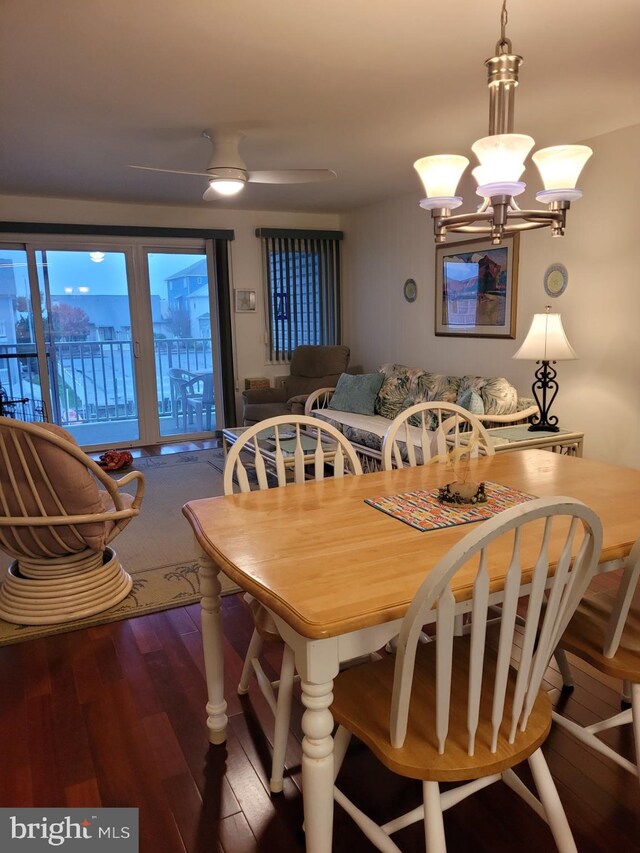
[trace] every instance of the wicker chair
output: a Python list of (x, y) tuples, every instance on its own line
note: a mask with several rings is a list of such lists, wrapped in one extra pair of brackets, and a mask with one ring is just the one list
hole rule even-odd
[[(0, 548), (14, 558), (0, 589), (0, 617), (12, 623), (30, 625), (64, 623), (101, 612), (120, 602), (130, 591), (132, 582), (113, 549), (107, 546), (139, 512), (144, 492), (144, 477), (136, 470), (116, 481), (79, 448), (73, 437), (63, 429), (51, 424), (36, 424), (0, 417)], [(135, 496), (120, 492), (123, 486), (137, 480)]]

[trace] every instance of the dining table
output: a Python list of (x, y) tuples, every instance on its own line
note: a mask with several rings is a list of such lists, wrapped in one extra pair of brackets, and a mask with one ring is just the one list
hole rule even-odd
[[(302, 785), (306, 850), (316, 853), (332, 850), (334, 768), (331, 706), (333, 682), (342, 662), (379, 650), (399, 632), (401, 621), (417, 589), (433, 566), (471, 529), (468, 523), (421, 530), (371, 504), (385, 498), (436, 491), (454, 480), (495, 484), (528, 497), (565, 496), (580, 500), (592, 508), (602, 520), (604, 537), (600, 563), (601, 571), (619, 568), (640, 535), (640, 470), (533, 448), (466, 461), (463, 471), (444, 463), (311, 481), (286, 487), (189, 501), (183, 508), (201, 551), (202, 633), (208, 696), (206, 711), (210, 743), (224, 743), (227, 723), (223, 673), (223, 633), (219, 573), (223, 573), (270, 611), (285, 642), (293, 649), (302, 692)], [(462, 614), (471, 590), (462, 576), (455, 594)], [(491, 576), (492, 596), (499, 602), (504, 576), (497, 570)], [(528, 551), (522, 556), (525, 573)]]

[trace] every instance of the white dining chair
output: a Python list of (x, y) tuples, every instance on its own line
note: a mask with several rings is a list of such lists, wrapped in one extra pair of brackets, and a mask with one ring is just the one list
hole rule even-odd
[[(284, 415), (262, 421), (247, 428), (229, 450), (225, 463), (223, 487), (225, 495), (232, 495), (236, 489), (247, 493), (251, 488), (264, 489), (304, 483), (311, 479), (319, 480), (328, 476), (341, 477), (346, 474), (359, 475), (363, 473), (357, 455), (347, 439), (333, 426), (304, 415)], [(237, 693), (246, 694), (253, 674), (275, 717), (270, 787), (273, 793), (282, 792), (285, 754), (288, 734), (295, 669), (293, 652), (283, 641), (269, 612), (252, 595), (246, 594), (244, 598), (251, 611), (255, 626), (246, 655)], [(283, 645), (283, 656), (279, 679), (271, 682), (260, 660), (264, 641)]]
[[(555, 722), (588, 746), (630, 772), (640, 781), (640, 590), (637, 585), (640, 575), (640, 541), (638, 539), (625, 561), (617, 588), (586, 597), (580, 604), (560, 641), (555, 655), (566, 687), (573, 688), (573, 679), (566, 653), (577, 656), (599, 672), (614, 679), (620, 679), (629, 695), (630, 707), (610, 717), (582, 725), (563, 714), (554, 711), (553, 717)], [(632, 726), (635, 760), (630, 760), (602, 740), (599, 735), (603, 732), (629, 724)]]
[[(571, 831), (541, 748), (550, 731), (552, 706), (541, 683), (552, 653), (596, 569), (602, 542), (602, 525), (593, 510), (568, 497), (544, 497), (513, 507), (478, 525), (449, 551), (432, 569), (417, 592), (403, 620), (396, 654), (340, 673), (334, 681), (332, 713), (339, 726), (335, 739), (335, 766), (338, 773), (353, 733), (393, 772), (422, 781), (423, 806), (380, 826), (344, 794), (337, 783), (333, 796), (377, 848), (384, 851), (400, 851), (389, 835), (422, 819), (428, 853), (446, 851), (443, 811), (480, 789), (502, 780), (548, 823), (559, 851), (576, 853)], [(456, 578), (461, 573), (471, 596), (472, 629), (468, 636), (455, 636)], [(504, 575), (503, 616), (493, 629), (486, 626), (491, 602), (491, 575), (499, 569)], [(537, 798), (511, 768), (527, 760), (538, 792)], [(418, 643), (424, 622), (435, 620), (435, 643)], [(528, 595), (525, 628), (516, 631), (518, 602), (522, 595)], [(533, 568), (531, 574), (522, 572), (524, 562)], [(440, 791), (440, 783), (447, 783), (448, 790)]]
[(453, 462), (464, 459), (476, 458), (480, 455), (494, 455), (494, 449), (487, 431), (478, 418), (467, 410), (453, 403), (437, 401), (418, 403), (405, 409), (396, 416), (385, 433), (382, 446), (382, 469), (409, 467), (437, 462)]

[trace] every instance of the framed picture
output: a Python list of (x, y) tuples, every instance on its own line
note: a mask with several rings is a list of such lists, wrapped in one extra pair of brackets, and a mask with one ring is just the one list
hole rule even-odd
[(519, 244), (519, 234), (505, 236), (501, 245), (495, 246), (488, 240), (476, 240), (436, 246), (436, 284), (435, 335), (440, 336), (455, 336), (514, 339), (516, 334), (517, 281)]
[(235, 312), (256, 312), (256, 291), (252, 290), (236, 290), (235, 291)]

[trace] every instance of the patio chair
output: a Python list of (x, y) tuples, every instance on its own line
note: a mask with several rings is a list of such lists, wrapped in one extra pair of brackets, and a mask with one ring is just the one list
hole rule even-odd
[(199, 374), (180, 368), (172, 368), (169, 370), (170, 392), (171, 406), (176, 428), (187, 431), (187, 414), (188, 410), (187, 397), (187, 389), (191, 381)]
[(183, 392), (186, 399), (187, 423), (193, 422), (195, 431), (200, 432), (204, 430), (211, 431), (215, 409), (215, 404), (213, 378), (212, 372), (194, 375), (191, 380), (184, 385)]
[[(422, 782), (423, 806), (380, 826), (355, 805), (338, 786), (333, 789), (335, 798), (378, 850), (399, 851), (390, 834), (422, 819), (428, 853), (446, 850), (443, 811), (479, 790), (501, 779), (547, 822), (561, 853), (577, 853), (571, 830), (541, 748), (550, 731), (552, 707), (542, 682), (552, 652), (596, 569), (602, 542), (602, 527), (594, 511), (568, 497), (546, 497), (513, 507), (482, 523), (463, 538), (432, 569), (417, 592), (403, 620), (396, 654), (341, 672), (334, 681), (332, 712), (338, 726), (334, 750), (337, 776), (351, 737), (354, 733), (390, 771)], [(457, 575), (469, 592), (473, 618), (470, 636), (454, 636)], [(505, 575), (503, 617), (495, 630), (487, 628), (491, 574), (498, 569)], [(538, 792), (539, 800), (511, 768), (527, 760)], [(527, 618), (522, 634), (516, 637), (516, 609), (521, 595), (528, 595)], [(418, 643), (424, 622), (435, 620), (435, 642)], [(530, 578), (520, 573), (523, 560), (533, 568)], [(518, 661), (517, 670), (511, 666), (511, 657)]]
[[(54, 424), (32, 424), (8, 418), (0, 418), (0, 548), (14, 558), (0, 587), (0, 617), (12, 623), (30, 625), (63, 623), (99, 613), (119, 603), (131, 590), (132, 580), (121, 564), (114, 549), (107, 546), (139, 512), (144, 492), (144, 476), (136, 470), (116, 481), (81, 450), (68, 432)], [(136, 481), (135, 496), (122, 492), (123, 486)]]
[[(640, 781), (640, 591), (637, 586), (640, 575), (640, 540), (638, 540), (626, 560), (621, 574), (618, 588), (586, 598), (581, 602), (559, 643), (555, 654), (566, 688), (574, 687), (571, 672), (565, 653), (570, 652), (604, 675), (622, 680), (626, 691), (630, 692), (630, 707), (606, 719), (597, 720), (591, 724), (581, 725), (563, 714), (554, 711), (553, 718), (556, 723), (594, 750), (610, 759), (633, 774)], [(628, 724), (632, 724), (635, 758), (631, 760), (598, 737), (602, 733)]]
[[(347, 439), (335, 427), (308, 416), (291, 415), (270, 418), (248, 428), (232, 446), (227, 456), (224, 469), (224, 494), (231, 495), (234, 491), (234, 480), (241, 492), (251, 491), (248, 468), (254, 472), (257, 488), (283, 487), (291, 483), (304, 483), (310, 474), (317, 480), (329, 476), (341, 477), (346, 473), (361, 475), (362, 470), (358, 457)], [(255, 626), (246, 656), (238, 688), (238, 694), (247, 694), (249, 687), (249, 679), (253, 674), (275, 717), (270, 788), (272, 792), (282, 792), (285, 754), (288, 734), (295, 669), (293, 651), (284, 643), (270, 614), (255, 598), (247, 593), (244, 598), (251, 611)], [(284, 648), (279, 680), (273, 683), (265, 672), (260, 660), (264, 641), (282, 644)]]
[(391, 423), (384, 437), (382, 447), (382, 469), (408, 467), (435, 462), (453, 462), (466, 458), (475, 458), (482, 454), (493, 455), (495, 451), (486, 429), (474, 414), (456, 404), (435, 401), (418, 403), (403, 410)]

